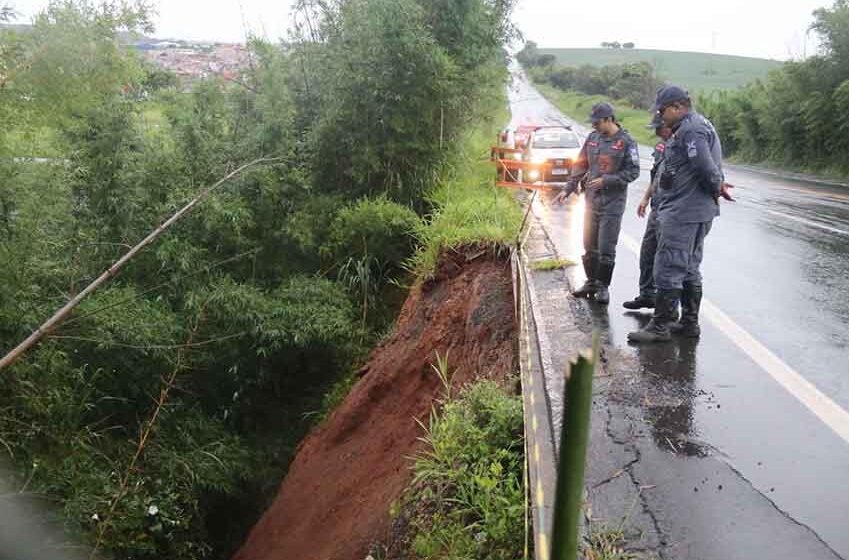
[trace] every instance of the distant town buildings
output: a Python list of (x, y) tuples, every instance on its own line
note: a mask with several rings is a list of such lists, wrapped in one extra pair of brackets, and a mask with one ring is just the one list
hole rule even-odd
[(243, 44), (209, 43), (195, 43), (184, 41), (165, 41), (151, 40), (137, 43), (134, 46), (141, 51), (145, 59), (164, 69), (171, 71), (184, 83), (206, 78), (213, 75), (219, 75), (226, 79), (235, 79), (250, 63), (251, 52)]

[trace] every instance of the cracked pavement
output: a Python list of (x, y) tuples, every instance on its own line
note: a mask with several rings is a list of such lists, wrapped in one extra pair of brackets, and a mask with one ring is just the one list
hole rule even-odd
[[(703, 338), (641, 347), (625, 344), (625, 333), (646, 323), (650, 315), (623, 311), (621, 302), (636, 295), (638, 260), (621, 237), (609, 308), (571, 297), (569, 289), (585, 280), (580, 265), (552, 271), (533, 270), (533, 262), (558, 258), (580, 263), (582, 200), (573, 198), (564, 206), (553, 206), (548, 195), (538, 195), (533, 204), (524, 249), (530, 263), (533, 313), (555, 444), (559, 443), (564, 372), (567, 361), (589, 345), (593, 328), (603, 333), (602, 366), (595, 380), (586, 487), (586, 516), (592, 531), (623, 530), (627, 548), (636, 558), (728, 560), (733, 559), (849, 559), (849, 445), (778, 384), (719, 327), (703, 319)], [(739, 174), (760, 191), (737, 190), (743, 201), (723, 211), (706, 245), (706, 295), (843, 407), (849, 407), (849, 360), (844, 283), (849, 270), (839, 232), (817, 237), (802, 217), (778, 225), (776, 215), (788, 212), (774, 201), (812, 205), (826, 199), (816, 211), (832, 217), (829, 228), (840, 229), (849, 219), (846, 192), (810, 184), (789, 186), (740, 170)], [(809, 286), (792, 266), (796, 255), (780, 251), (789, 239), (817, 249), (817, 262), (835, 277), (824, 285)], [(527, 84), (514, 98), (514, 117), (530, 110), (545, 115), (546, 123), (564, 118), (542, 99), (535, 102)], [(622, 233), (638, 241), (645, 223), (632, 216), (649, 174), (644, 167), (642, 178), (632, 187)], [(796, 303), (796, 297), (817, 299), (816, 314)], [(768, 200), (768, 188), (781, 194)], [(813, 275), (815, 266), (802, 274)]]
[[(586, 516), (590, 531), (622, 530), (626, 536), (626, 549), (638, 558), (689, 559), (841, 559), (812, 529), (788, 516), (735, 469), (719, 449), (688, 435), (692, 418), (688, 408), (697, 390), (679, 387), (693, 377), (692, 361), (688, 366), (687, 355), (695, 350), (696, 341), (683, 341), (650, 347), (643, 355), (643, 360), (655, 360), (653, 373), (647, 376), (643, 365), (608, 341), (602, 346), (602, 366), (595, 379), (586, 480), (587, 495)], [(566, 271), (531, 271), (537, 328), (553, 428), (555, 445), (559, 442), (559, 428), (562, 417), (563, 374), (567, 362), (590, 344), (592, 327), (599, 324), (599, 310), (566, 294), (571, 286)], [(525, 249), (531, 262), (555, 257), (538, 218), (534, 217)], [(674, 376), (661, 383), (646, 378), (667, 374)]]

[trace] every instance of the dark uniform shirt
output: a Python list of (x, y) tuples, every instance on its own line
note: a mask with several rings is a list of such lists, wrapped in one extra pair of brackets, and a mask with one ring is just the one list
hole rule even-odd
[(624, 212), (627, 196), (627, 185), (638, 177), (640, 172), (637, 144), (625, 130), (621, 128), (609, 138), (594, 130), (587, 138), (572, 168), (573, 179), (588, 171), (587, 182), (599, 177), (603, 178), (603, 187), (597, 190), (587, 188), (587, 202), (595, 212), (615, 214)]
[(723, 179), (721, 143), (713, 125), (698, 113), (690, 112), (681, 119), (673, 129), (673, 135), (667, 143), (663, 159), (658, 170), (659, 220), (672, 219), (682, 223), (709, 222), (720, 213), (717, 201)]
[(656, 145), (652, 153), (653, 163), (650, 173), (650, 184), (652, 188), (652, 193), (650, 205), (653, 210), (656, 209), (659, 198), (657, 191), (656, 179), (659, 177), (657, 172), (663, 157), (665, 151), (666, 145), (665, 141), (659, 141)]

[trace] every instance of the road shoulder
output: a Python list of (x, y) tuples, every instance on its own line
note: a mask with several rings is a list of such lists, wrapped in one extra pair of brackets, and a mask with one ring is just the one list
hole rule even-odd
[[(638, 351), (647, 353), (642, 361), (605, 339), (608, 314), (619, 310), (600, 308), (569, 296), (571, 270), (534, 271), (533, 262), (560, 258), (542, 219), (531, 212), (525, 245), (533, 317), (536, 325), (555, 442), (559, 442), (559, 428), (562, 416), (563, 376), (567, 362), (589, 345), (593, 327), (600, 328), (603, 337), (602, 364), (595, 379), (590, 443), (587, 466), (585, 517), (590, 534), (621, 533), (630, 558), (698, 558), (724, 560), (735, 558), (839, 558), (812, 530), (790, 518), (733, 468), (732, 461), (719, 450), (681, 435), (680, 423), (689, 421), (686, 408), (681, 406), (682, 391), (692, 391), (688, 378), (686, 353), (695, 351), (696, 343), (679, 341)], [(679, 363), (683, 367), (670, 369), (668, 379), (645, 379), (656, 374), (641, 365), (647, 356), (652, 360)]]

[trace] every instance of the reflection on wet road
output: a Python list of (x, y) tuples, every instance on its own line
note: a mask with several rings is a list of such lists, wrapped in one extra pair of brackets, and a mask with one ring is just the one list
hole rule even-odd
[[(703, 336), (699, 341), (677, 340), (673, 343), (634, 348), (625, 342), (627, 333), (648, 321), (648, 313), (627, 313), (620, 305), (637, 294), (639, 270), (636, 253), (646, 221), (636, 216), (636, 206), (648, 182), (648, 148), (640, 147), (644, 163), (641, 177), (631, 187), (619, 245), (609, 309), (587, 304), (588, 317), (606, 332), (607, 341), (636, 365), (639, 381), (648, 387), (641, 402), (656, 451), (688, 461), (717, 461), (823, 546), (824, 553), (804, 552), (801, 558), (849, 557), (849, 445), (841, 433), (849, 400), (849, 188), (767, 175), (729, 165), (726, 171), (727, 180), (736, 186), (737, 203), (725, 204), (707, 240), (703, 268), (706, 296), (715, 311), (702, 309)], [(581, 197), (561, 206), (551, 205), (550, 195), (536, 198), (533, 208), (560, 256), (580, 263), (583, 210)], [(656, 499), (671, 528), (678, 523), (693, 542), (728, 537), (717, 533), (723, 511), (711, 512), (712, 502), (666, 496)], [(518, 80), (512, 93), (514, 122), (560, 119), (559, 113), (524, 82)], [(826, 402), (805, 403), (764, 364), (779, 364), (822, 393)], [(644, 484), (663, 484), (670, 473), (661, 468), (643, 472)], [(772, 526), (741, 527), (755, 543), (758, 533), (768, 541)], [(740, 496), (737, 514), (741, 520), (760, 507)], [(836, 411), (831, 427), (815, 414), (820, 406)], [(584, 280), (580, 265), (566, 270), (574, 286)], [(716, 554), (723, 546), (699, 557), (721, 558), (742, 557)], [(770, 355), (757, 360), (751, 343)], [(767, 557), (794, 557), (787, 551)], [(693, 527), (694, 519), (702, 519), (705, 527)], [(692, 507), (704, 509), (693, 518)], [(676, 476), (685, 477), (683, 466)]]

